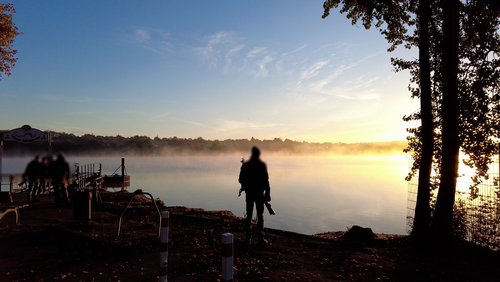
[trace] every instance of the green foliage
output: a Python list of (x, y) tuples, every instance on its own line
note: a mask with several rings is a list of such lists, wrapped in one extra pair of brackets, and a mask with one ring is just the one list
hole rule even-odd
[[(458, 123), (458, 145), (466, 156), (464, 162), (476, 171), (471, 188), (472, 196), (476, 196), (477, 186), (488, 177), (488, 168), (492, 161), (492, 156), (498, 153), (500, 136), (500, 76), (500, 39), (499, 26), (500, 6), (498, 1), (465, 0), (458, 3), (459, 21), (460, 27), (458, 53), (459, 58), (458, 75), (458, 122), (446, 122), (455, 133), (455, 127)], [(324, 11), (323, 18), (328, 16), (331, 10), (337, 8), (350, 19), (353, 25), (359, 22), (366, 28), (376, 27), (390, 44), (389, 52), (401, 45), (407, 48), (419, 48), (419, 14), (423, 11), (429, 12), (429, 47), (428, 45), (431, 82), (431, 94), (433, 134), (433, 175), (429, 181), (431, 188), (439, 187), (442, 168), (451, 165), (449, 160), (443, 160), (443, 114), (448, 111), (450, 105), (443, 103), (443, 88), (446, 76), (452, 69), (442, 69), (444, 55), (450, 50), (443, 50), (444, 43), (443, 24), (443, 11), (439, 1), (430, 1), (430, 11), (420, 9), (419, 4), (423, 1), (326, 0), (323, 5)], [(420, 77), (421, 65), (418, 59), (409, 59), (394, 58), (390, 60), (397, 71), (409, 71), (411, 75), (409, 88), (412, 98), (422, 98)], [(421, 125), (409, 129), (408, 146), (405, 151), (413, 154), (414, 163), (407, 177), (408, 181), (417, 174), (422, 158), (423, 133)], [(421, 121), (423, 115), (430, 113), (419, 110), (402, 118), (406, 121), (416, 123)], [(455, 176), (450, 173), (445, 180)]]
[[(460, 32), (459, 55), (460, 60), (458, 77), (459, 85), (459, 130), (460, 146), (466, 156), (465, 163), (477, 170), (473, 180), (473, 187), (477, 186), (487, 175), (488, 166), (491, 162), (491, 157), (497, 153), (500, 136), (500, 69), (500, 38), (499, 28), (500, 11), (498, 2), (490, 1), (469, 0), (460, 3)], [(391, 45), (389, 51), (402, 44), (408, 48), (418, 48), (419, 29), (416, 23), (417, 1), (327, 0), (324, 4), (324, 18), (329, 15), (331, 9), (338, 8), (355, 24), (360, 21), (366, 29), (373, 25), (383, 34)], [(435, 1), (431, 3), (430, 32), (430, 58), (433, 113), (435, 151), (434, 158), (434, 171), (439, 176), (440, 170), (442, 121), (441, 113), (443, 105), (442, 100), (442, 88), (443, 74), (441, 69), (442, 57), (442, 11)], [(420, 98), (419, 79), (419, 59), (406, 60), (392, 57), (391, 62), (397, 71), (409, 71), (411, 75), (409, 88), (412, 98)], [(411, 179), (418, 170), (421, 150), (421, 126), (409, 128), (408, 146), (404, 151), (413, 153), (414, 163), (407, 179)], [(421, 114), (419, 110), (402, 118), (406, 121), (413, 122), (421, 120)]]
[(17, 35), (19, 34), (17, 27), (14, 24), (12, 18), (15, 10), (12, 4), (0, 4), (0, 79), (2, 78), (2, 74), (9, 76), (12, 68), (15, 64), (17, 60), (15, 56), (17, 53), (17, 51), (13, 49), (13, 44)]
[(467, 239), (467, 230), (469, 225), (467, 219), (468, 219), (467, 215), (467, 211), (468, 207), (464, 200), (460, 199), (458, 199), (455, 203), (454, 208), (452, 226), (452, 235), (456, 238), (464, 240)]
[[(499, 59), (500, 51), (500, 43), (498, 31), (499, 25), (499, 10), (487, 5), (493, 6), (492, 2), (467, 1), (461, 6), (460, 15), (461, 26), (459, 48), (459, 70), (458, 74), (459, 88), (459, 134), (460, 146), (465, 155), (465, 163), (476, 170), (476, 174), (473, 178), (472, 190), (488, 176), (488, 166), (491, 162), (491, 157), (498, 153), (498, 141), (500, 137), (500, 87), (498, 83), (500, 74), (500, 63)], [(440, 173), (441, 139), (441, 111), (443, 106), (442, 99), (442, 82), (443, 74), (440, 67), (442, 59), (440, 50), (442, 34), (440, 27), (442, 23), (441, 10), (435, 5), (432, 12), (431, 25), (431, 74), (434, 115), (436, 152), (435, 169), (436, 174)], [(418, 167), (419, 151), (421, 139), (420, 127), (408, 129), (413, 135), (409, 137), (409, 146), (407, 150), (415, 152), (415, 162), (410, 178)], [(418, 60), (407, 61), (400, 59), (396, 59), (392, 62), (397, 65), (397, 70), (409, 70), (412, 76), (412, 83), (418, 84)], [(404, 117), (406, 121), (415, 121), (420, 119), (420, 111)], [(412, 97), (420, 97), (419, 89), (411, 86)]]
[(367, 30), (373, 26), (375, 26), (390, 44), (389, 51), (395, 50), (398, 46), (411, 41), (408, 35), (410, 27), (416, 23), (410, 14), (416, 10), (415, 1), (391, 1), (387, 0), (383, 1), (363, 0), (326, 0), (323, 5), (324, 9), (323, 18), (329, 16), (331, 9), (340, 7), (340, 13), (346, 14), (346, 17), (350, 19), (353, 25), (360, 21)]
[(500, 11), (498, 2), (470, 0), (462, 7), (462, 27), (460, 47), (460, 59), (459, 88), (461, 108), (460, 117), (461, 147), (466, 155), (465, 164), (476, 169), (476, 174), (473, 178), (473, 192), (477, 191), (477, 186), (484, 179), (488, 177), (488, 167), (491, 162), (492, 155), (499, 153), (500, 127), (500, 35), (499, 31), (500, 23)]
[(489, 187), (496, 192), (488, 195), (480, 195), (473, 198), (464, 194), (460, 194), (454, 210), (453, 227), (453, 235), (459, 238), (471, 241), (479, 245), (487, 247), (494, 250), (500, 250), (500, 230), (498, 223), (500, 220), (500, 198), (497, 197), (500, 187)]
[[(270, 140), (249, 139), (208, 140), (201, 138), (183, 138), (173, 137), (165, 138), (141, 136), (124, 137), (119, 135), (115, 136), (101, 136), (90, 134), (79, 136), (72, 134), (51, 132), (52, 136), (52, 151), (75, 155), (145, 155), (188, 154), (249, 153), (251, 146), (257, 146), (267, 153), (296, 154), (376, 154), (401, 153), (407, 142), (402, 141), (371, 143), (357, 143), (353, 144), (337, 143), (314, 143), (294, 141), (289, 139), (284, 140), (277, 138)], [(49, 146), (45, 143), (36, 143), (26, 144), (9, 141), (4, 141), (4, 153), (11, 156), (18, 155), (23, 155), (46, 154)]]

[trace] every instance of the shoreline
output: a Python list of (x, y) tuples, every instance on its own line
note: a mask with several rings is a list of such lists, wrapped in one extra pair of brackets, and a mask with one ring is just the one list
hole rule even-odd
[[(266, 228), (266, 238), (270, 244), (263, 246), (254, 243), (245, 247), (243, 219), (227, 211), (206, 211), (201, 209), (181, 207), (165, 207), (171, 212), (170, 225), (168, 279), (172, 281), (217, 281), (221, 279), (220, 257), (221, 253), (220, 235), (227, 232), (234, 234), (234, 276), (237, 281), (420, 281), (428, 280), (437, 281), (492, 281), (498, 277), (496, 267), (500, 262), (500, 254), (464, 243), (439, 251), (413, 244), (408, 236), (385, 234), (377, 234), (373, 240), (347, 240), (343, 231), (309, 235), (281, 230)], [(13, 225), (12, 218), (4, 218), (0, 225), (0, 256), (3, 262), (0, 266), (0, 281), (158, 281), (159, 267), (159, 245), (153, 210), (143, 202), (126, 217), (121, 236), (116, 237), (116, 223), (122, 209), (107, 204), (93, 208), (91, 222), (87, 226), (73, 217), (73, 205), (54, 205), (49, 195), (42, 195), (40, 201), (20, 210), (21, 225)]]

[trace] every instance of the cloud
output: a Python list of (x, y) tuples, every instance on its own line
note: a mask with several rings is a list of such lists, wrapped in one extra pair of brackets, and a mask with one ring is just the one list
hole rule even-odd
[(238, 65), (238, 57), (239, 53), (243, 50), (244, 46), (243, 44), (239, 44), (228, 49), (225, 53), (223, 60), (223, 66), (222, 68), (224, 73), (230, 73), (233, 69), (238, 68), (237, 63)]
[(332, 55), (324, 54), (323, 57), (319, 58), (312, 64), (303, 64), (298, 74), (298, 79), (296, 85), (298, 92), (306, 94), (319, 94), (349, 100), (373, 100), (378, 99), (382, 96), (379, 92), (380, 85), (377, 85), (380, 79), (376, 74), (372, 74), (369, 70), (359, 68), (360, 66), (365, 65), (367, 61), (375, 57), (378, 54), (371, 54), (357, 60), (353, 60), (348, 56), (343, 56), (340, 61), (333, 60)]
[(379, 94), (379, 87), (377, 84), (381, 79), (377, 76), (361, 75), (352, 79), (344, 81), (342, 84), (336, 87), (333, 87), (327, 90), (327, 94), (336, 96), (342, 98), (352, 100), (374, 100), (379, 99), (383, 96)]
[(271, 56), (270, 55), (266, 55), (256, 63), (257, 67), (256, 77), (264, 77), (268, 75), (269, 74), (268, 65), (274, 61), (274, 58)]
[(169, 32), (167, 32), (157, 29), (150, 29), (142, 27), (140, 28), (135, 28), (131, 33), (130, 37), (132, 41), (136, 44), (149, 51), (162, 55), (173, 51), (174, 47), (173, 41)]
[(309, 69), (302, 72), (309, 75), (305, 76), (303, 75), (301, 80), (299, 82), (299, 87), (303, 85), (310, 91), (317, 93), (325, 94), (329, 94), (331, 92), (329, 88), (330, 88), (334, 85), (343, 84), (343, 81), (337, 81), (338, 78), (347, 70), (352, 67), (347, 65), (341, 65), (330, 68), (320, 73), (320, 70), (325, 68), (326, 64), (325, 65), (313, 66), (316, 67), (312, 70)]
[(214, 129), (218, 132), (222, 132), (227, 133), (233, 131), (243, 131), (258, 129), (271, 128), (276, 127), (281, 125), (277, 123), (273, 123), (261, 122), (263, 123), (255, 122), (249, 122), (234, 120), (219, 120), (215, 126)]
[(326, 66), (328, 65), (329, 61), (327, 60), (321, 60), (308, 67), (300, 72), (300, 78), (298, 84), (301, 85), (304, 81), (309, 80), (318, 75), (321, 70)]
[(150, 117), (150, 121), (155, 123), (162, 122), (168, 122), (172, 115), (168, 112), (163, 112), (161, 113), (157, 113), (153, 115)]
[(276, 61), (274, 65), (276, 71), (283, 75), (291, 75), (294, 73), (294, 69), (299, 65), (299, 58), (303, 57), (303, 53), (300, 53), (307, 48), (307, 45), (303, 45), (289, 51), (281, 52)]
[(337, 79), (338, 73), (335, 72), (330, 75), (324, 77), (320, 79), (310, 82), (307, 86), (308, 91), (321, 94), (340, 98), (348, 100), (371, 100), (378, 99), (382, 96), (378, 92), (378, 86), (375, 84), (379, 81), (379, 77), (375, 76), (362, 75), (350, 80), (341, 80)]
[(268, 51), (268, 48), (260, 46), (256, 47), (248, 46), (247, 42), (242, 38), (231, 32), (219, 31), (205, 38), (203, 45), (195, 48), (196, 53), (212, 68), (220, 69), (225, 73), (237, 72), (250, 74), (256, 77), (264, 77), (270, 74), (270, 65), (275, 61), (275, 57)]
[(202, 136), (205, 138), (221, 139), (230, 138), (239, 138), (242, 136), (257, 136), (265, 132), (272, 132), (276, 131), (276, 128), (284, 125), (277, 123), (262, 122), (254, 121), (250, 122), (238, 120), (225, 119), (207, 120), (209, 119), (201, 120), (188, 119), (177, 117), (172, 117), (172, 118), (178, 126), (178, 134), (186, 136)]
[(336, 91), (341, 89), (345, 90), (354, 87), (345, 85), (348, 78), (357, 73), (365, 73), (369, 70), (358, 69), (361, 65), (366, 65), (366, 61), (370, 60), (378, 55), (377, 53), (366, 55), (361, 58), (351, 55), (350, 44), (325, 45), (311, 51), (305, 44), (298, 46), (286, 46), (290, 49), (285, 51), (266, 46), (257, 45), (233, 32), (219, 31), (205, 37), (200, 46), (194, 48), (196, 52), (209, 67), (220, 71), (225, 74), (236, 74), (249, 75), (255, 78), (264, 78), (270, 76), (278, 76), (295, 85), (297, 91), (324, 95), (337, 96), (341, 98), (352, 97), (363, 97), (363, 99), (376, 99), (378, 95), (350, 95), (350, 93), (337, 93)]
[(292, 55), (296, 53), (298, 53), (303, 50), (308, 46), (304, 44), (304, 45), (298, 47), (290, 51), (282, 53), (281, 56), (283, 57), (287, 57)]
[(248, 53), (246, 57), (249, 60), (251, 60), (255, 58), (264, 52), (265, 52), (266, 48), (260, 47), (256, 47), (252, 49), (251, 49)]
[(151, 37), (148, 30), (142, 29), (141, 28), (137, 28), (133, 31), (133, 35), (135, 39), (139, 42), (149, 42), (151, 39)]
[(270, 53), (266, 47), (254, 47), (248, 51), (244, 59), (243, 66), (249, 73), (256, 77), (265, 77), (269, 75), (269, 71), (271, 63), (276, 62), (275, 57)]
[(212, 67), (216, 67), (220, 65), (230, 65), (234, 58), (245, 46), (239, 42), (240, 40), (233, 33), (221, 31), (213, 34), (207, 37), (203, 46), (197, 47), (195, 49), (198, 54)]

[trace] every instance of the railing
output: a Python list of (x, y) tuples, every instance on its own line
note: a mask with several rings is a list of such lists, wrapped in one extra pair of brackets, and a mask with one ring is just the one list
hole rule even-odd
[(128, 209), (132, 203), (135, 197), (141, 195), (146, 195), (150, 197), (152, 203), (153, 203), (155, 210), (158, 214), (159, 217), (158, 222), (158, 231), (157, 235), (159, 239), (161, 231), (161, 213), (155, 199), (154, 198), (151, 193), (145, 192), (144, 192), (140, 189), (139, 189), (135, 191), (127, 204), (124, 208), (119, 218), (117, 232), (117, 237), (119, 237), (121, 232), (122, 220), (123, 217)]
[(7, 191), (12, 193), (13, 192), (20, 189), (17, 184), (18, 184), (22, 182), (22, 175), (20, 174), (2, 174), (0, 177), (1, 177), (1, 181), (0, 192), (5, 192)]
[(100, 177), (102, 173), (102, 166), (100, 163), (96, 164), (86, 164), (82, 165), (78, 163), (75, 163), (73, 178), (74, 183), (78, 184), (78, 188), (84, 188), (90, 186), (88, 185), (92, 185), (96, 178)]

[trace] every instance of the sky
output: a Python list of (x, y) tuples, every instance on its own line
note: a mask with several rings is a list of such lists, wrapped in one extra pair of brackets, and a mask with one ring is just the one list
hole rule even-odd
[(288, 139), (312, 142), (372, 142), (404, 140), (407, 127), (416, 126), (402, 121), (402, 117), (418, 110), (418, 101), (411, 98), (408, 90), (409, 73), (395, 73), (389, 58), (396, 56), (411, 58), (416, 56), (416, 52), (403, 50), (392, 53), (387, 52), (388, 43), (376, 30), (365, 30), (361, 25), (355, 26), (338, 11), (333, 11), (327, 19), (321, 19), (323, 0), (267, 0), (245, 1), (223, 0), (202, 1), (186, 0), (97, 0), (81, 1), (71, 0), (29, 1), (12, 1), (16, 10), (14, 21), (21, 33), (13, 46), (18, 50), (18, 61), (10, 76), (0, 80), (0, 130), (9, 130), (27, 124), (38, 129), (77, 134), (166, 137), (217, 139)]

